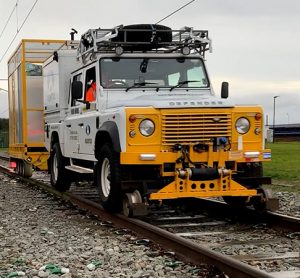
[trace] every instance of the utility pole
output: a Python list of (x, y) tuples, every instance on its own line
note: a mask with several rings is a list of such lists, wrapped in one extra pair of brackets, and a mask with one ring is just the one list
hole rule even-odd
[(273, 96), (273, 143), (275, 143), (275, 106), (276, 98), (280, 97), (278, 96)]

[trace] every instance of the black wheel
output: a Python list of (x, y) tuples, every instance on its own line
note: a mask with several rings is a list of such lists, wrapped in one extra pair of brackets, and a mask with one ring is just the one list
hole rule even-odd
[(32, 175), (32, 165), (29, 163), (25, 161), (21, 161), (23, 162), (23, 173), (24, 177), (31, 177)]
[(26, 161), (24, 160), (17, 160), (16, 163), (17, 164), (16, 171), (17, 174), (23, 177), (31, 177), (32, 175), (32, 165)]
[(120, 181), (120, 170), (119, 155), (113, 149), (112, 144), (107, 143), (101, 148), (98, 161), (96, 168), (96, 185), (97, 185), (102, 206), (107, 210), (113, 212), (120, 212), (122, 208), (122, 199), (123, 195), (121, 190)]
[(67, 163), (66, 158), (63, 157), (59, 144), (60, 143), (55, 143), (52, 150), (50, 158), (50, 180), (53, 187), (60, 191), (66, 191), (70, 188), (71, 182), (68, 171), (65, 168), (65, 167)]

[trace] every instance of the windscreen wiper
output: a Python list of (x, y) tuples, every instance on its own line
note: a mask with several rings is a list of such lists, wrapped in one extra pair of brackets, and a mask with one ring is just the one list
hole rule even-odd
[(194, 82), (201, 82), (197, 80), (186, 80), (184, 81), (178, 82), (178, 84), (170, 88), (170, 92), (171, 91), (176, 88), (178, 88), (186, 84)]
[(130, 89), (134, 88), (137, 88), (143, 86), (145, 86), (151, 84), (156, 84), (158, 83), (148, 82), (136, 82), (138, 83), (133, 83), (135, 84), (125, 89), (127, 90), (124, 91), (128, 92)]

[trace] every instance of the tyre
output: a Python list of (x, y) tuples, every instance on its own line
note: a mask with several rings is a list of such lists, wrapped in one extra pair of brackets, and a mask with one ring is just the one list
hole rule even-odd
[(32, 175), (32, 165), (24, 160), (17, 160), (16, 162), (17, 166), (16, 169), (16, 173), (22, 177), (31, 177)]
[(108, 211), (113, 212), (120, 212), (122, 208), (122, 203), (123, 195), (121, 190), (120, 167), (119, 158), (119, 154), (114, 151), (112, 145), (108, 143), (103, 145), (100, 151), (98, 162), (96, 166), (95, 180), (99, 191), (99, 195), (102, 206)]
[(50, 158), (50, 179), (52, 186), (56, 189), (60, 191), (66, 191), (70, 188), (71, 182), (69, 174), (65, 167), (67, 164), (66, 158), (63, 157), (59, 144), (60, 143), (55, 143), (52, 150)]

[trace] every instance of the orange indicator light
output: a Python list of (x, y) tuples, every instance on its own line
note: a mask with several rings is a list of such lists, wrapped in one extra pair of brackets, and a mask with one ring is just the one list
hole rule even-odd
[(136, 120), (137, 119), (136, 115), (130, 115), (129, 117), (129, 121), (132, 123), (134, 123)]

